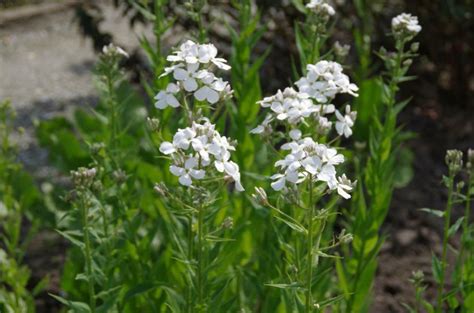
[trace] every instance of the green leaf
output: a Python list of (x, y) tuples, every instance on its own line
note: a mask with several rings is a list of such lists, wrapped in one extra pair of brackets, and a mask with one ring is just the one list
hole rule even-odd
[(445, 211), (436, 210), (428, 208), (422, 208), (418, 210), (429, 213), (441, 218), (444, 217), (445, 213)]
[(448, 233), (448, 237), (450, 237), (454, 235), (458, 230), (462, 224), (462, 223), (465, 218), (464, 216), (462, 217), (460, 217), (449, 229)]
[(73, 237), (78, 235), (78, 232), (74, 231), (64, 231), (56, 230), (59, 234), (68, 240), (73, 244), (81, 248), (82, 250), (85, 246), (85, 244), (81, 241), (80, 240)]
[(408, 185), (412, 179), (414, 175), (413, 166), (414, 155), (412, 151), (407, 148), (402, 148), (398, 154), (398, 158), (395, 170), (394, 171), (394, 186), (397, 188), (402, 188)]
[(59, 296), (54, 295), (52, 294), (48, 294), (52, 297), (61, 303), (65, 305), (75, 313), (91, 313), (91, 309), (90, 309), (89, 305), (83, 302), (73, 302)]
[(281, 284), (268, 283), (264, 285), (267, 286), (282, 289), (298, 289), (302, 288), (302, 286), (301, 284), (297, 282), (294, 282), (290, 284), (286, 284), (280, 283)]
[(438, 283), (440, 283), (442, 275), (444, 275), (442, 265), (439, 259), (433, 254), (432, 257), (432, 266), (433, 276), (434, 280)]

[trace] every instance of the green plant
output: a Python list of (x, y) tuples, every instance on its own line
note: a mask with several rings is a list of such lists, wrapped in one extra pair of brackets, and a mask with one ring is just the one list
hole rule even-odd
[[(469, 220), (471, 206), (473, 178), (472, 163), (474, 159), (474, 153), (469, 149), (466, 166), (463, 168), (463, 153), (458, 150), (448, 150), (445, 159), (448, 170), (448, 175), (443, 177), (443, 183), (448, 191), (448, 196), (445, 210), (440, 210), (425, 208), (421, 210), (443, 219), (442, 244), (442, 251), (440, 257), (433, 253), (432, 258), (432, 274), (436, 284), (437, 292), (435, 304), (429, 303), (424, 297), (423, 292), (426, 288), (423, 284), (423, 274), (418, 274), (413, 281), (416, 287), (416, 308), (406, 306), (410, 312), (421, 312), (422, 307), (428, 312), (444, 312), (448, 311), (471, 312), (474, 307), (472, 291), (474, 284), (474, 280), (470, 271), (472, 267), (472, 232), (473, 226)], [(449, 244), (461, 228), (462, 231), (459, 251)], [(462, 208), (463, 204), (465, 210), (463, 215), (453, 222), (452, 217), (455, 209)], [(454, 255), (455, 264), (449, 264), (448, 254)], [(467, 189), (461, 175), (463, 171), (466, 175)], [(448, 276), (451, 271), (452, 275)]]
[[(362, 82), (360, 90), (360, 96), (355, 105), (358, 112), (358, 118), (355, 129), (355, 139), (364, 140), (365, 144), (354, 157), (355, 170), (359, 183), (358, 190), (353, 199), (351, 211), (346, 213), (348, 218), (348, 229), (354, 236), (354, 240), (350, 249), (344, 251), (344, 261), (338, 265), (338, 272), (341, 282), (347, 282), (342, 285), (347, 301), (346, 312), (364, 312), (368, 310), (370, 300), (369, 296), (377, 267), (377, 257), (384, 238), (379, 232), (386, 217), (394, 188), (409, 182), (411, 175), (410, 165), (411, 155), (409, 151), (402, 148), (403, 142), (410, 138), (411, 134), (403, 131), (397, 124), (398, 115), (408, 103), (410, 99), (402, 101), (397, 103), (397, 94), (399, 90), (399, 84), (414, 79), (407, 72), (418, 49), (418, 43), (413, 43), (407, 50), (407, 45), (421, 29), (417, 23), (416, 17), (402, 14), (392, 20), (392, 35), (395, 40), (395, 53), (388, 53), (383, 47), (378, 54), (385, 64), (386, 73), (381, 77)], [(413, 28), (406, 27), (409, 20)]]
[[(27, 287), (30, 282), (31, 271), (23, 262), (28, 245), (33, 236), (37, 234), (40, 224), (40, 218), (32, 218), (33, 205), (38, 205), (39, 195), (30, 178), (24, 172), (21, 165), (17, 160), (17, 147), (12, 143), (11, 138), (15, 131), (13, 124), (15, 113), (11, 107), (9, 101), (2, 101), (0, 105), (0, 311), (8, 313), (26, 313), (35, 312), (34, 298), (48, 283), (47, 277), (40, 282), (31, 290)], [(27, 220), (31, 224), (26, 230), (24, 225)]]

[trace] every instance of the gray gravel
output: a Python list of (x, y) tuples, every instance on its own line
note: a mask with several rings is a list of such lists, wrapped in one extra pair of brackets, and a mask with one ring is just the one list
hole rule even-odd
[[(97, 95), (92, 78), (92, 71), (97, 58), (93, 50), (91, 41), (82, 37), (74, 20), (74, 9), (67, 10), (36, 17), (27, 20), (23, 20), (0, 27), (0, 99), (10, 99), (19, 116), (16, 124), (25, 128), (25, 135), (17, 139), (21, 152), (20, 157), (27, 167), (31, 169), (43, 169), (39, 176), (49, 175), (48, 170), (38, 165), (46, 165), (47, 153), (37, 147), (34, 136), (33, 121), (50, 118), (59, 114), (68, 114), (75, 106), (91, 105), (97, 101)], [(122, 17), (120, 12), (109, 5), (103, 5), (106, 18), (102, 26), (104, 30), (114, 34), (114, 41), (129, 51), (138, 46), (137, 36), (144, 34), (150, 35), (151, 31), (140, 25), (131, 30), (128, 25), (128, 19)]]

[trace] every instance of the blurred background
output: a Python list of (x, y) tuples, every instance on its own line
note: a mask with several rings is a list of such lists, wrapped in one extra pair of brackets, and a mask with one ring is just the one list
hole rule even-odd
[[(385, 36), (389, 30), (391, 18), (404, 11), (418, 16), (423, 29), (417, 38), (420, 43), (420, 57), (416, 59), (411, 73), (419, 78), (404, 85), (402, 91), (404, 98), (411, 96), (413, 100), (400, 118), (406, 128), (418, 134), (408, 144), (412, 151), (413, 178), (407, 186), (396, 191), (385, 229), (389, 237), (383, 247), (376, 282), (374, 312), (404, 312), (400, 303), (412, 296), (413, 289), (406, 287), (413, 268), (430, 269), (430, 251), (440, 245), (440, 221), (420, 214), (417, 209), (421, 207), (441, 207), (446, 199), (446, 193), (439, 183), (445, 170), (444, 157), (445, 150), (455, 148), (463, 150), (474, 146), (474, 1), (468, 0), (333, 0), (337, 10), (335, 40), (354, 46), (352, 30), (354, 23), (363, 23), (367, 33), (374, 34), (368, 38), (362, 38), (374, 51), (380, 46), (392, 47), (391, 39)], [(17, 125), (24, 128), (24, 135), (18, 138), (21, 161), (39, 184), (49, 179), (61, 180), (61, 176), (49, 165), (47, 152), (39, 147), (35, 135), (35, 125), (40, 121), (60, 115), (68, 115), (78, 106), (94, 106), (99, 99), (92, 77), (94, 65), (103, 46), (113, 41), (131, 54), (125, 65), (131, 81), (140, 89), (140, 81), (153, 74), (139, 45), (138, 38), (144, 34), (152, 38), (152, 29), (140, 13), (125, 0), (103, 1), (55, 0), (0, 0), (0, 100), (10, 99), (18, 114)], [(255, 53), (262, 54), (270, 46), (271, 51), (261, 71), (263, 93), (267, 96), (288, 85), (288, 79), (291, 75), (291, 59), (297, 54), (293, 26), (301, 16), (290, 1), (262, 0), (255, 3), (261, 12), (261, 22), (267, 30)], [(47, 274), (53, 279), (58, 279), (64, 259), (64, 243), (46, 234), (31, 245), (27, 261), (32, 268), (34, 277), (41, 277)], [(226, 56), (230, 53), (230, 37), (227, 30), (218, 21), (222, 16), (231, 21), (237, 17), (228, 1), (210, 1), (205, 13), (210, 26), (209, 33), (213, 41)], [(194, 25), (188, 20), (181, 1), (171, 1), (167, 14), (177, 19), (176, 26), (165, 35), (165, 50), (181, 41)], [(348, 63), (355, 64), (360, 61), (352, 49)], [(45, 296), (38, 305), (46, 307), (54, 301)], [(54, 242), (47, 255), (43, 251), (48, 241)], [(375, 71), (381, 67), (374, 58), (371, 68)]]

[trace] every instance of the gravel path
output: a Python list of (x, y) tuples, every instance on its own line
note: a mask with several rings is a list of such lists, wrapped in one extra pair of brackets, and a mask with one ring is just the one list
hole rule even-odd
[[(46, 153), (35, 145), (33, 121), (50, 118), (56, 115), (70, 113), (75, 105), (95, 104), (97, 97), (92, 78), (92, 71), (97, 57), (93, 51), (91, 40), (82, 37), (74, 18), (74, 8), (66, 10), (15, 22), (0, 27), (0, 100), (10, 99), (18, 114), (18, 126), (25, 127), (25, 135), (18, 139), (21, 150), (20, 157), (28, 168), (38, 169), (38, 163), (46, 164)], [(149, 35), (150, 31), (139, 25), (132, 30), (128, 27), (128, 19), (122, 17), (120, 12), (109, 5), (103, 5), (105, 16), (105, 20), (101, 27), (106, 31), (113, 33), (115, 42), (122, 46), (127, 50), (131, 50), (138, 45), (137, 36), (144, 33)], [(47, 173), (36, 172), (40, 177)]]

